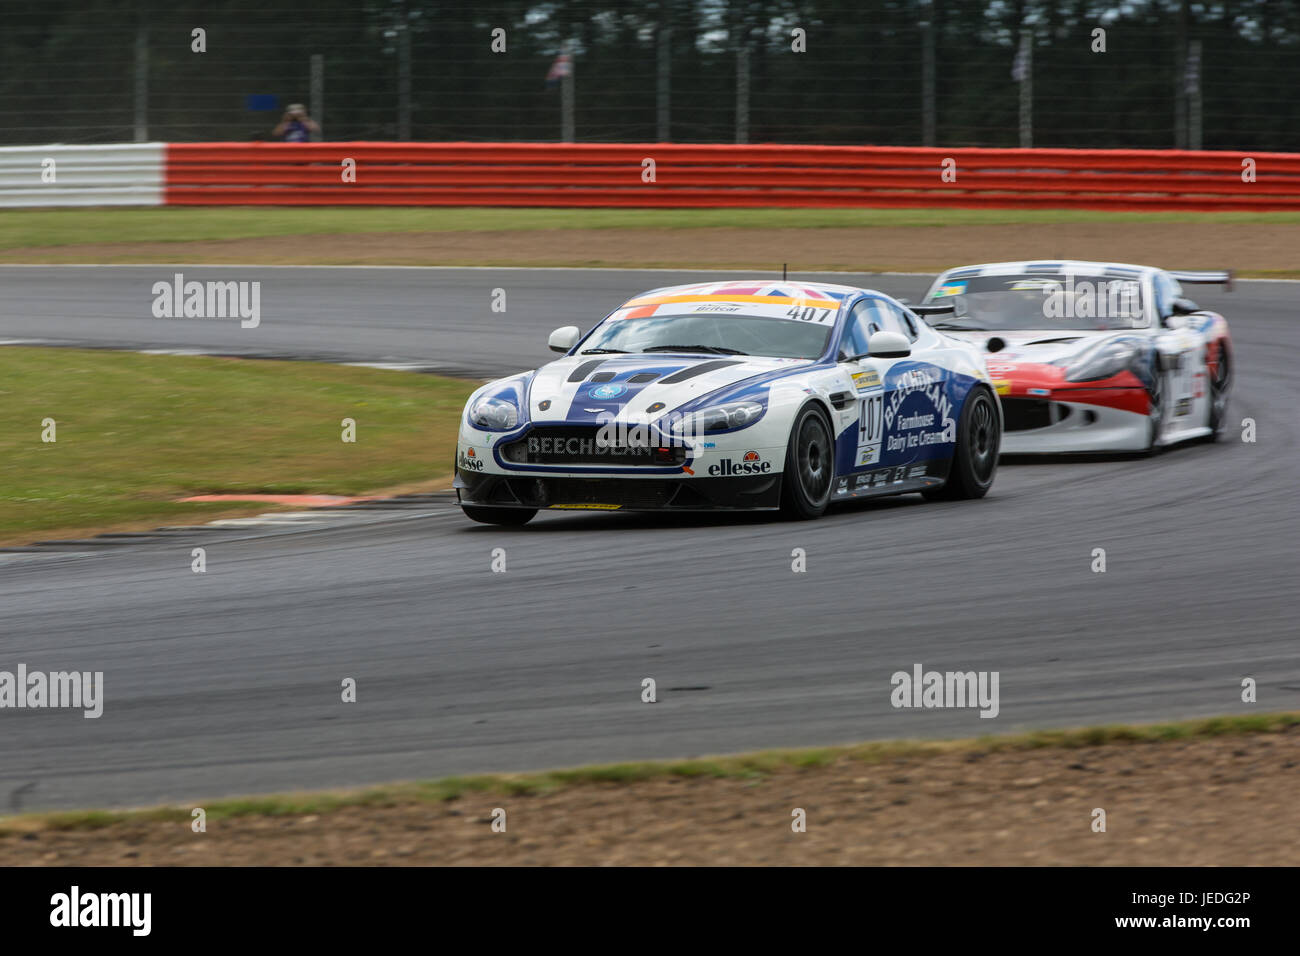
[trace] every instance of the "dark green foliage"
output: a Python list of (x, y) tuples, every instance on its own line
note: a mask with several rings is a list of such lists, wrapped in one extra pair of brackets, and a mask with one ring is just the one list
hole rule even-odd
[[(448, 2), (433, 0), (317, 0), (310, 4), (246, 0), (45, 0), (41, 5), (1, 0), (0, 19), (0, 142), (4, 144), (130, 141), (133, 133), (134, 52), (138, 28), (146, 28), (149, 54), (148, 136), (155, 141), (267, 139), (280, 113), (250, 113), (244, 103), (248, 94), (274, 94), (282, 105), (308, 99), (309, 56), (325, 56), (325, 137), (332, 140), (393, 139), (398, 136), (400, 29), (410, 30), (411, 138), (418, 140), (554, 140), (559, 138), (559, 92), (544, 83), (547, 69), (566, 38), (576, 42), (576, 128), (579, 141), (653, 141), (656, 137), (656, 30), (672, 26), (672, 140), (727, 143), (735, 139), (736, 48), (751, 44), (750, 142), (919, 144), (921, 136), (921, 20), (931, 10), (935, 25), (937, 140), (941, 146), (1018, 144), (1018, 90), (1010, 71), (1022, 21), (1035, 25), (1034, 84), (1035, 146), (1172, 148), (1182, 73), (1181, 40), (1203, 42), (1204, 144), (1207, 148), (1300, 150), (1300, 5), (1292, 0), (1239, 0), (1194, 5), (1176, 0), (932, 0), (568, 0)], [(191, 53), (191, 30), (207, 30), (207, 53)], [(491, 30), (507, 30), (507, 53), (491, 52)], [(793, 28), (807, 31), (807, 53), (790, 52)], [(1106, 29), (1107, 53), (1091, 52), (1093, 28)]]

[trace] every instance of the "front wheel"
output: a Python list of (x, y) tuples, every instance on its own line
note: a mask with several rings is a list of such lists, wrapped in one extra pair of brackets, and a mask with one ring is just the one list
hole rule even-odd
[(470, 505), (462, 505), (462, 509), (467, 517), (477, 522), (505, 526), (520, 526), (525, 524), (537, 514), (536, 509), (489, 507)]
[(947, 482), (941, 488), (924, 490), (923, 495), (929, 499), (948, 500), (981, 498), (987, 493), (994, 480), (1000, 447), (1001, 431), (1001, 419), (991, 391), (979, 386), (970, 394), (965, 403), (959, 420), (956, 446)]
[(830, 424), (825, 415), (816, 405), (810, 403), (802, 408), (796, 417), (789, 440), (781, 489), (781, 507), (787, 516), (799, 519), (810, 519), (818, 517), (824, 513), (830, 501), (834, 475), (834, 446)]
[(1226, 340), (1221, 340), (1218, 344), (1218, 354), (1213, 373), (1210, 377), (1210, 411), (1208, 424), (1211, 431), (1206, 440), (1212, 442), (1217, 441), (1227, 415), (1228, 397), (1231, 381), (1231, 374), (1229, 352)]
[(1161, 449), (1157, 443), (1161, 433), (1163, 423), (1165, 384), (1165, 374), (1160, 367), (1160, 363), (1156, 362), (1153, 367), (1154, 381), (1153, 386), (1149, 391), (1149, 406), (1147, 420), (1147, 438), (1144, 453), (1149, 456), (1156, 454)]

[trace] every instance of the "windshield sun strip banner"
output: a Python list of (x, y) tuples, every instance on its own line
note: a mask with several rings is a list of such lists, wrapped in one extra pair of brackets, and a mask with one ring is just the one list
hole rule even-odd
[(646, 305), (628, 305), (613, 313), (609, 319), (614, 320), (677, 316), (705, 316), (772, 319), (781, 319), (823, 325), (830, 325), (838, 314), (839, 304), (828, 305), (822, 302), (809, 303), (805, 300), (768, 300), (757, 302), (748, 302), (725, 298), (709, 301), (694, 299)]
[(623, 304), (622, 308), (631, 308), (639, 306), (684, 303), (751, 303), (769, 305), (801, 306), (834, 311), (839, 308), (840, 302), (836, 300), (764, 295), (689, 294), (683, 295), (647, 296), (635, 298)]

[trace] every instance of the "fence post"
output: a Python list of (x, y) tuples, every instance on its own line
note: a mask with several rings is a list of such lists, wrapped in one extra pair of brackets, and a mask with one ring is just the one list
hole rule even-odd
[(1186, 78), (1188, 45), (1187, 38), (1188, 4), (1187, 0), (1183, 0), (1179, 4), (1174, 33), (1174, 149), (1186, 149), (1188, 144), (1187, 99)]
[(657, 122), (657, 139), (661, 142), (671, 141), (670, 122), (671, 66), (671, 37), (672, 31), (670, 27), (661, 27), (658, 32)]
[(922, 47), (921, 67), (922, 71), (921, 113), (922, 117), (922, 145), (928, 147), (936, 146), (935, 62), (935, 54), (933, 24), (930, 19), (931, 4), (925, 3), (926, 19), (920, 23)]
[(561, 78), (561, 138), (562, 142), (570, 143), (575, 141), (575, 78), (576, 66), (573, 55), (574, 45), (572, 39), (565, 42), (565, 51), (569, 54), (568, 69)]
[(321, 128), (320, 139), (324, 139), (323, 131), (324, 123), (324, 59), (322, 54), (313, 54), (310, 58), (310, 92), (309, 97), (310, 115)]
[(750, 82), (749, 42), (746, 36), (737, 52), (737, 60), (735, 138), (737, 144), (749, 143), (749, 116)]
[(134, 54), (134, 142), (148, 142), (147, 104), (148, 98), (148, 44), (147, 27), (139, 26), (136, 34)]
[(1019, 82), (1019, 140), (1021, 148), (1033, 148), (1032, 112), (1033, 92), (1032, 78), (1033, 74), (1033, 30), (1029, 27), (1022, 27), (1019, 49), (1013, 74)]
[(403, 22), (399, 29), (398, 126), (398, 140), (409, 141), (411, 137), (411, 66), (410, 29), (409, 22)]
[(1202, 149), (1202, 106), (1201, 83), (1201, 62), (1202, 44), (1200, 40), (1192, 40), (1189, 46), (1185, 78), (1188, 101), (1188, 136), (1187, 149), (1198, 150)]

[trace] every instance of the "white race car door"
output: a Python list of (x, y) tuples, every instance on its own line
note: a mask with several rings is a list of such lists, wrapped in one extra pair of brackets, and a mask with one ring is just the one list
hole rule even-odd
[(857, 443), (851, 467), (854, 472), (873, 468), (881, 459), (884, 425), (885, 398), (884, 373), (893, 362), (869, 358), (867, 354), (870, 335), (882, 327), (883, 316), (879, 308), (879, 300), (867, 299), (854, 306), (841, 341), (841, 363), (854, 383), (853, 399), (857, 404)]
[(1158, 321), (1162, 330), (1156, 335), (1157, 367), (1154, 371), (1161, 376), (1160, 388), (1161, 404), (1157, 440), (1175, 441), (1180, 433), (1201, 428), (1208, 422), (1210, 401), (1202, 335), (1190, 328), (1181, 316), (1174, 315), (1173, 303), (1181, 297), (1181, 287), (1169, 276), (1161, 274), (1155, 277), (1153, 284)]

